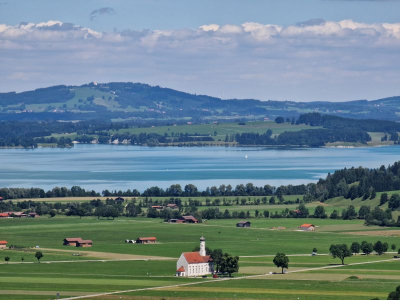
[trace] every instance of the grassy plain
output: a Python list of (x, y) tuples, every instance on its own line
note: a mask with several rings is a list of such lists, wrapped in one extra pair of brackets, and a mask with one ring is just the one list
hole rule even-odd
[[(0, 237), (11, 244), (27, 247), (27, 252), (11, 250), (0, 250), (1, 262), (7, 256), (11, 257), (10, 264), (0, 263), (0, 299), (48, 299), (58, 292), (62, 298), (95, 294), (101, 292), (121, 291), (197, 282), (202, 284), (154, 290), (146, 290), (94, 298), (101, 299), (165, 299), (169, 297), (187, 299), (233, 298), (252, 299), (368, 299), (375, 297), (385, 298), (387, 294), (395, 288), (400, 279), (400, 261), (352, 265), (338, 268), (307, 270), (339, 264), (339, 260), (327, 255), (329, 246), (334, 243), (348, 243), (366, 240), (373, 243), (379, 240), (400, 246), (399, 238), (395, 236), (373, 236), (374, 231), (390, 231), (394, 229), (373, 226), (365, 227), (362, 220), (272, 219), (252, 219), (252, 228), (235, 228), (236, 220), (212, 220), (202, 224), (168, 224), (159, 219), (133, 218), (120, 217), (114, 220), (98, 220), (92, 216), (83, 218), (58, 216), (54, 218), (43, 217), (36, 219), (0, 219), (1, 232)], [(182, 251), (190, 251), (196, 246), (201, 235), (205, 235), (209, 248), (221, 248), (226, 252), (240, 256), (240, 269), (234, 281), (226, 281), (196, 278), (174, 278), (177, 259)], [(290, 256), (289, 271), (297, 271), (283, 275), (267, 275), (279, 271), (272, 263), (273, 254), (284, 252)], [(61, 246), (63, 238), (76, 236), (94, 240), (93, 248), (77, 248)], [(113, 260), (91, 256), (92, 251), (113, 254), (126, 254), (147, 256), (145, 260)], [(391, 259), (393, 255), (357, 255), (345, 260), (346, 264), (361, 263)], [(134, 239), (140, 236), (156, 236), (159, 242), (154, 245), (138, 245), (124, 243), (125, 239)], [(35, 249), (28, 248), (37, 245), (46, 249), (41, 263), (33, 263)], [(296, 227), (305, 222), (311, 222), (318, 226), (315, 232), (299, 232)], [(151, 260), (154, 256), (174, 258), (171, 260)], [(58, 252), (65, 249), (77, 252), (83, 256), (74, 256), (69, 252)], [(315, 257), (310, 256), (313, 247), (317, 247), (319, 255)], [(278, 226), (285, 226), (285, 230), (270, 230)], [(23, 254), (26, 263), (14, 263), (20, 261)], [(348, 233), (363, 232), (363, 236)], [(242, 277), (251, 275), (261, 275), (258, 277)], [(356, 280), (349, 277), (357, 276)]]

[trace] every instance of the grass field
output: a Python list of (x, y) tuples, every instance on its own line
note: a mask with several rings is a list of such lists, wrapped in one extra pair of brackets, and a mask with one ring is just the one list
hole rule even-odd
[[(196, 285), (178, 286), (162, 289), (137, 291), (92, 298), (97, 299), (170, 299), (208, 299), (212, 298), (227, 299), (370, 299), (376, 297), (384, 299), (390, 291), (394, 290), (400, 280), (400, 261), (372, 262), (391, 259), (394, 254), (364, 256), (358, 255), (345, 259), (346, 267), (330, 268), (341, 262), (328, 255), (329, 246), (334, 243), (345, 243), (349, 245), (354, 241), (385, 242), (399, 246), (400, 231), (392, 228), (365, 227), (362, 220), (311, 220), (317, 227), (316, 232), (299, 232), (296, 227), (310, 220), (298, 219), (252, 219), (252, 228), (236, 228), (236, 220), (213, 220), (200, 224), (167, 224), (158, 219), (120, 217), (112, 221), (101, 220), (91, 217), (83, 218), (58, 216), (54, 218), (22, 219), (0, 219), (0, 240), (7, 240), (11, 244), (26, 247), (26, 253), (22, 250), (0, 250), (0, 294), (0, 299), (50, 299), (58, 293), (64, 298), (108, 292), (167, 286), (185, 283), (201, 283)], [(181, 252), (190, 251), (196, 246), (201, 235), (206, 237), (208, 246), (213, 249), (221, 248), (226, 252), (240, 256), (240, 269), (234, 282), (208, 278), (174, 278), (177, 259)], [(289, 273), (284, 275), (268, 275), (279, 271), (272, 263), (273, 254), (284, 252), (290, 256)], [(79, 248), (61, 246), (63, 238), (75, 236), (93, 240), (93, 248)], [(154, 245), (125, 244), (125, 239), (134, 239), (140, 236), (156, 236), (158, 243)], [(40, 264), (35, 262), (34, 253), (39, 250), (30, 248), (39, 245), (44, 256)], [(318, 249), (319, 256), (310, 256), (313, 247)], [(382, 232), (395, 231), (395, 236), (383, 236)], [(141, 260), (129, 260), (130, 256), (140, 255)], [(270, 230), (277, 226), (285, 226), (286, 230)], [(11, 257), (9, 265), (4, 262), (5, 255)], [(119, 255), (127, 255), (125, 259), (118, 260)], [(72, 256), (76, 252), (83, 256)], [(26, 261), (20, 263), (22, 255)], [(162, 257), (173, 258), (164, 261)], [(153, 260), (154, 256), (162, 259)]]
[(265, 121), (263, 122), (248, 122), (244, 125), (238, 125), (238, 123), (201, 124), (169, 126), (162, 126), (147, 128), (137, 128), (121, 129), (112, 133), (117, 133), (128, 132), (133, 134), (146, 133), (154, 133), (162, 135), (166, 133), (170, 136), (173, 134), (176, 135), (188, 133), (189, 134), (196, 134), (209, 135), (213, 136), (215, 140), (221, 139), (223, 141), (226, 135), (245, 133), (257, 133), (261, 134), (265, 133), (268, 129), (272, 130), (273, 135), (278, 135), (283, 132), (288, 131), (297, 131), (305, 129), (314, 129), (320, 127), (313, 127), (306, 125), (292, 125), (289, 123), (278, 124), (272, 121)]

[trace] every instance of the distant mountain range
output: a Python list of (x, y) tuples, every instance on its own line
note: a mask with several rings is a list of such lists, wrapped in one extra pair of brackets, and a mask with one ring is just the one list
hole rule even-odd
[(223, 100), (219, 98), (182, 92), (167, 88), (139, 83), (122, 82), (98, 83), (92, 83), (79, 86), (69, 86), (61, 85), (18, 93), (0, 93), (0, 120), (67, 120), (108, 119), (137, 119), (170, 120), (190, 120), (194, 121), (239, 119), (243, 118), (254, 119), (275, 118), (279, 116), (286, 118), (296, 118), (302, 113), (314, 112), (358, 119), (380, 119), (396, 121), (400, 121), (400, 96), (381, 99), (370, 101), (362, 100), (343, 102), (303, 102), (245, 99), (233, 99)]

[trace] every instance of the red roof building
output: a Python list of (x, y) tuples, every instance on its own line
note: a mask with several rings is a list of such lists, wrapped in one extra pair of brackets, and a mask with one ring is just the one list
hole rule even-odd
[(309, 231), (315, 231), (315, 226), (312, 224), (303, 224), (300, 226), (298, 227), (302, 230)]
[(136, 243), (147, 244), (151, 244), (151, 243), (155, 244), (157, 239), (155, 238), (157, 237), (139, 237), (136, 241)]
[(185, 223), (198, 223), (198, 220), (194, 217), (190, 215), (191, 216), (182, 216), (180, 219), (185, 221)]
[(7, 244), (8, 242), (4, 240), (0, 241), (0, 249), (6, 248), (7, 246)]

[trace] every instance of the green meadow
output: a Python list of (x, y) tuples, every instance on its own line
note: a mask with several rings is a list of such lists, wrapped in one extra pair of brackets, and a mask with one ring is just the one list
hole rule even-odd
[[(327, 254), (330, 244), (368, 241), (374, 243), (378, 240), (400, 246), (400, 231), (392, 228), (365, 227), (362, 220), (276, 219), (253, 218), (251, 228), (236, 228), (236, 220), (212, 220), (199, 224), (169, 224), (157, 219), (119, 217), (114, 220), (57, 216), (53, 218), (42, 217), (35, 219), (0, 219), (0, 239), (23, 248), (19, 250), (0, 250), (0, 299), (52, 299), (58, 293), (64, 298), (107, 292), (132, 290), (156, 287), (168, 287), (155, 290), (143, 290), (92, 298), (97, 299), (164, 299), (172, 298), (197, 299), (219, 298), (224, 299), (360, 299), (384, 298), (400, 283), (400, 260), (392, 260), (393, 253), (381, 255), (358, 255), (346, 258), (344, 267), (336, 267), (341, 262)], [(224, 251), (240, 257), (240, 268), (233, 280), (205, 278), (175, 278), (176, 260), (182, 252), (190, 251), (197, 246), (202, 235), (206, 237), (207, 246), (213, 249), (220, 248)], [(273, 256), (279, 251), (290, 255), (288, 274), (270, 275), (270, 272), (280, 272), (272, 263)], [(80, 237), (93, 240), (93, 248), (82, 248), (62, 246), (64, 237)], [(151, 245), (127, 244), (124, 239), (135, 239), (140, 236), (157, 236), (157, 244)], [(297, 227), (303, 223), (314, 223), (317, 227), (315, 232), (298, 231)], [(39, 264), (34, 257), (35, 251), (42, 251), (44, 256)], [(169, 287), (178, 284), (193, 282), (199, 284)], [(310, 256), (314, 247), (318, 248), (318, 256)], [(278, 226), (285, 226), (285, 230), (271, 230)], [(4, 260), (5, 255), (11, 257), (8, 265)], [(375, 261), (391, 260), (386, 262)]]

